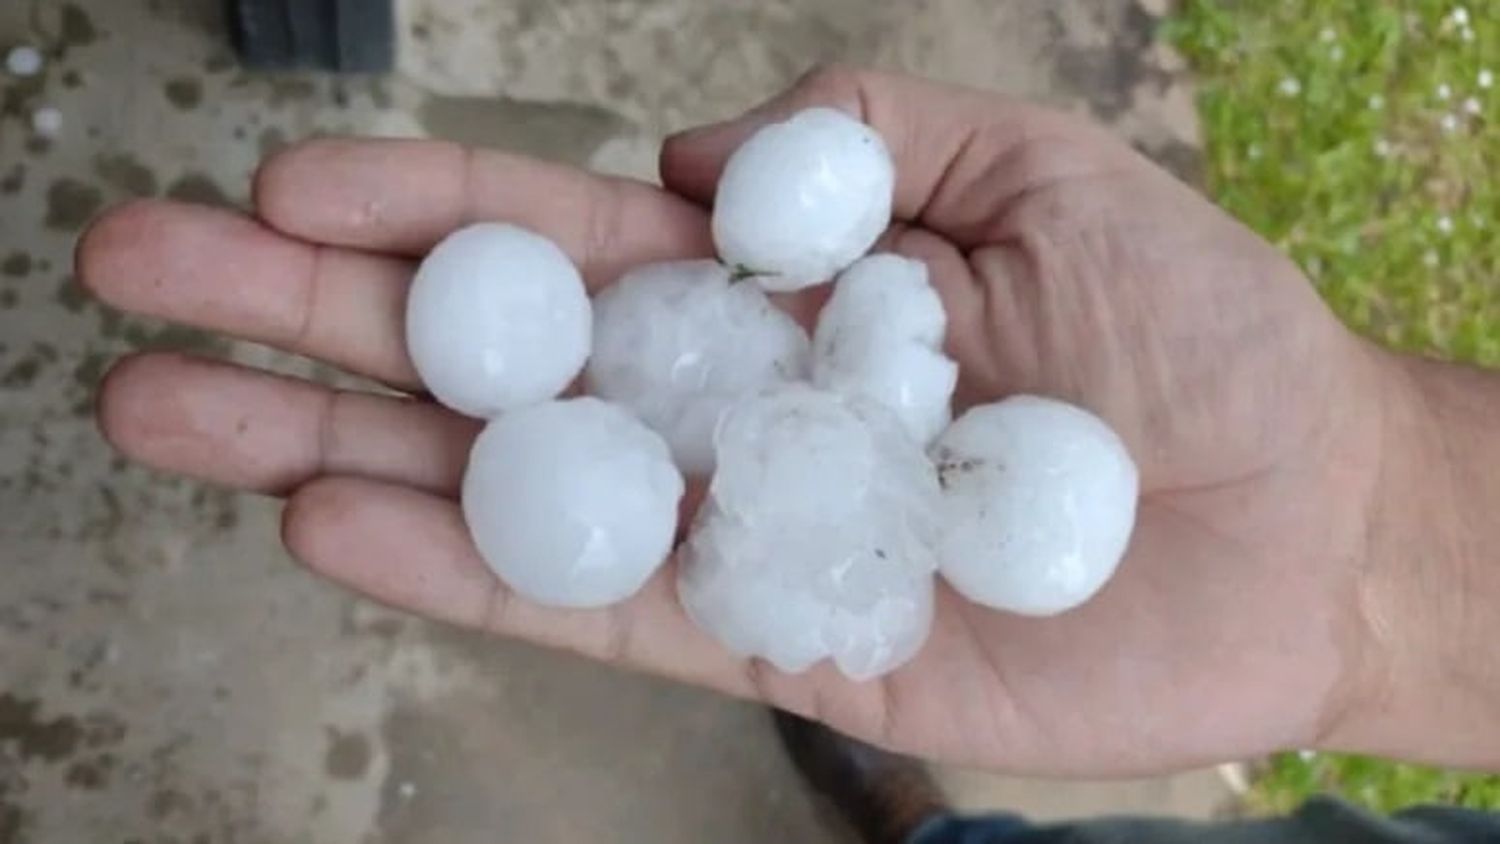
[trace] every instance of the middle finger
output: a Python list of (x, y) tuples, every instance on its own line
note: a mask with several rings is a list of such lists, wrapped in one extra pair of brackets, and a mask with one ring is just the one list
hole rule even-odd
[(101, 300), (119, 309), (234, 336), (314, 358), (395, 386), (411, 388), (419, 385), (404, 343), (404, 306), (414, 264), (402, 259), (296, 241), (234, 212), (168, 201), (144, 200), (111, 209), (88, 229), (78, 247), (77, 270), (80, 283)]
[(244, 490), (281, 495), (322, 474), (352, 475), (406, 485), (448, 497), (455, 497), (470, 447), (482, 423), (456, 415), (432, 403), (397, 397), (336, 390), (298, 379), (170, 353), (151, 353), (126, 358), (113, 368), (100, 387), (97, 412), (106, 439), (126, 456), (153, 467)]

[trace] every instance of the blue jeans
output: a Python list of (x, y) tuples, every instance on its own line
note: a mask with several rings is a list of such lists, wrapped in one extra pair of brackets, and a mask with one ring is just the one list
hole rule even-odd
[(1290, 817), (1274, 819), (1216, 822), (1195, 822), (1133, 818), (1107, 818), (1080, 822), (1034, 825), (1015, 815), (970, 816), (946, 815), (929, 820), (910, 838), (908, 844), (1138, 844), (1324, 844), (1464, 844), (1500, 841), (1500, 815), (1445, 807), (1421, 807), (1385, 819), (1329, 798), (1313, 798)]

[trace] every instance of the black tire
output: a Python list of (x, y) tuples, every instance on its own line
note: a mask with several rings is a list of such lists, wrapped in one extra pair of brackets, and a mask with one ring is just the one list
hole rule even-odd
[(250, 68), (276, 70), (305, 69), (355, 73), (383, 73), (393, 69), (395, 54), (395, 28), (393, 0), (228, 0), (228, 17), (234, 41), (242, 62)]

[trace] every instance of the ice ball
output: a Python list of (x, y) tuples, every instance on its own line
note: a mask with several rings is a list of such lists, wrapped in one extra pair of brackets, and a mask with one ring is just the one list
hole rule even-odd
[(866, 396), (891, 408), (918, 442), (926, 445), (951, 422), (951, 401), (957, 381), (958, 366), (942, 352), (947, 320), (941, 301), (929, 282), (927, 268), (923, 262), (892, 254), (877, 254), (860, 259), (839, 276), (832, 295), (820, 314), (813, 342), (812, 381), (818, 386), (837, 393)]
[(488, 423), (474, 444), (462, 486), (462, 511), (476, 546), (488, 566), (519, 595), (539, 604), (563, 607), (600, 607), (623, 600), (636, 593), (668, 555), (674, 541), (684, 483), (661, 438), (624, 410), (592, 397), (536, 404), (506, 413)]
[(988, 606), (1034, 617), (1057, 614), (1084, 603), (1108, 581), (1125, 553), (1134, 524), (1138, 493), (1138, 472), (1122, 441), (1108, 425), (1089, 412), (1061, 401), (1032, 396), (1018, 396), (970, 409), (941, 434), (931, 449), (943, 487), (941, 512), (942, 540), (937, 550), (941, 575), (965, 598)]
[(406, 336), (409, 354), (424, 385), (441, 403), (465, 415), (488, 419), (506, 410), (551, 399), (561, 393), (581, 369), (590, 351), (592, 320), (589, 300), (577, 268), (557, 246), (542, 236), (511, 224), (477, 223), (454, 232), (437, 245), (422, 262), (411, 285), (406, 309)]
[(756, 276), (756, 281), (770, 291), (788, 291), (824, 282), (867, 252), (890, 222), (895, 179), (894, 164), (883, 140), (872, 128), (839, 110), (814, 107), (798, 113), (785, 122), (764, 126), (744, 142), (729, 158), (718, 183), (712, 218), (712, 232), (719, 256), (731, 266)]
[(785, 672), (799, 672), (828, 657), (847, 676), (860, 681), (891, 671), (915, 655), (927, 637), (932, 622), (938, 487), (934, 467), (888, 409), (860, 397), (844, 398), (800, 384), (734, 404), (721, 422), (716, 439), (718, 467), (683, 553), (678, 578), (679, 597), (693, 621), (736, 654), (763, 658)]
[(593, 351), (586, 371), (590, 392), (630, 409), (665, 438), (679, 467), (686, 473), (708, 475), (714, 467), (713, 433), (720, 417), (732, 402), (771, 386), (808, 377), (809, 340), (804, 330), (753, 285), (730, 282), (730, 271), (715, 261), (679, 261), (644, 266), (630, 272), (595, 298)]

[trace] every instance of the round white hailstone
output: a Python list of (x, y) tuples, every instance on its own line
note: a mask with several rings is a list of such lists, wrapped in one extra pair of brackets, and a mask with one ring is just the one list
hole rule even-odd
[(32, 77), (41, 71), (44, 61), (43, 57), (40, 51), (33, 47), (25, 45), (21, 45), (13, 48), (7, 53), (5, 62), (7, 70), (13, 75), (19, 77)]
[(947, 319), (941, 301), (929, 283), (924, 263), (888, 253), (862, 258), (839, 276), (832, 296), (821, 313), (814, 336), (813, 384), (835, 392), (866, 396), (893, 409), (914, 438), (924, 446), (951, 422), (951, 403), (959, 367), (942, 352)]
[(756, 275), (758, 283), (770, 291), (788, 291), (824, 282), (868, 251), (889, 223), (894, 189), (894, 165), (884, 142), (873, 129), (839, 110), (815, 107), (798, 113), (787, 121), (763, 127), (742, 144), (729, 158), (718, 184), (712, 219), (713, 236), (720, 256), (728, 265)]
[(1060, 401), (1032, 396), (1018, 396), (967, 411), (937, 439), (931, 450), (943, 485), (941, 520), (943, 534), (938, 550), (940, 572), (958, 592), (975, 603), (1035, 617), (1056, 614), (1080, 605), (1094, 595), (1113, 574), (1126, 549), (1134, 524), (1138, 491), (1138, 472), (1121, 439), (1101, 420), (1086, 411)]
[(660, 437), (623, 410), (592, 397), (562, 401), (551, 401), (511, 411), (488, 423), (473, 447), (462, 487), (462, 510), (475, 544), (490, 568), (520, 595), (536, 603), (565, 607), (600, 607), (634, 595), (669, 554), (674, 540), (684, 483)]
[(32, 128), (35, 134), (41, 137), (50, 139), (55, 138), (60, 134), (63, 126), (63, 114), (57, 107), (45, 106), (35, 110), (31, 116)]
[(558, 247), (544, 237), (512, 225), (480, 222), (451, 233), (422, 261), (411, 286), (406, 309), (406, 336), (409, 353), (424, 384), (441, 403), (465, 415), (483, 418), (557, 396), (579, 372), (588, 356), (592, 331), (590, 302), (576, 267)]
[(773, 305), (759, 288), (745, 283), (731, 283), (728, 269), (713, 261), (682, 261), (649, 265), (633, 270), (595, 298), (593, 351), (586, 369), (590, 392), (632, 410), (665, 438), (679, 467), (686, 473), (708, 475), (714, 467), (713, 433), (720, 417), (732, 402), (773, 385), (805, 379), (808, 369), (809, 341), (801, 326)]
[(827, 657), (848, 677), (860, 681), (891, 671), (915, 655), (928, 635), (932, 620), (938, 487), (934, 467), (888, 409), (860, 397), (844, 398), (803, 385), (793, 385), (735, 404), (724, 417), (716, 437), (718, 467), (682, 556), (677, 588), (683, 606), (696, 624), (737, 655), (762, 657), (782, 670), (796, 673)]

